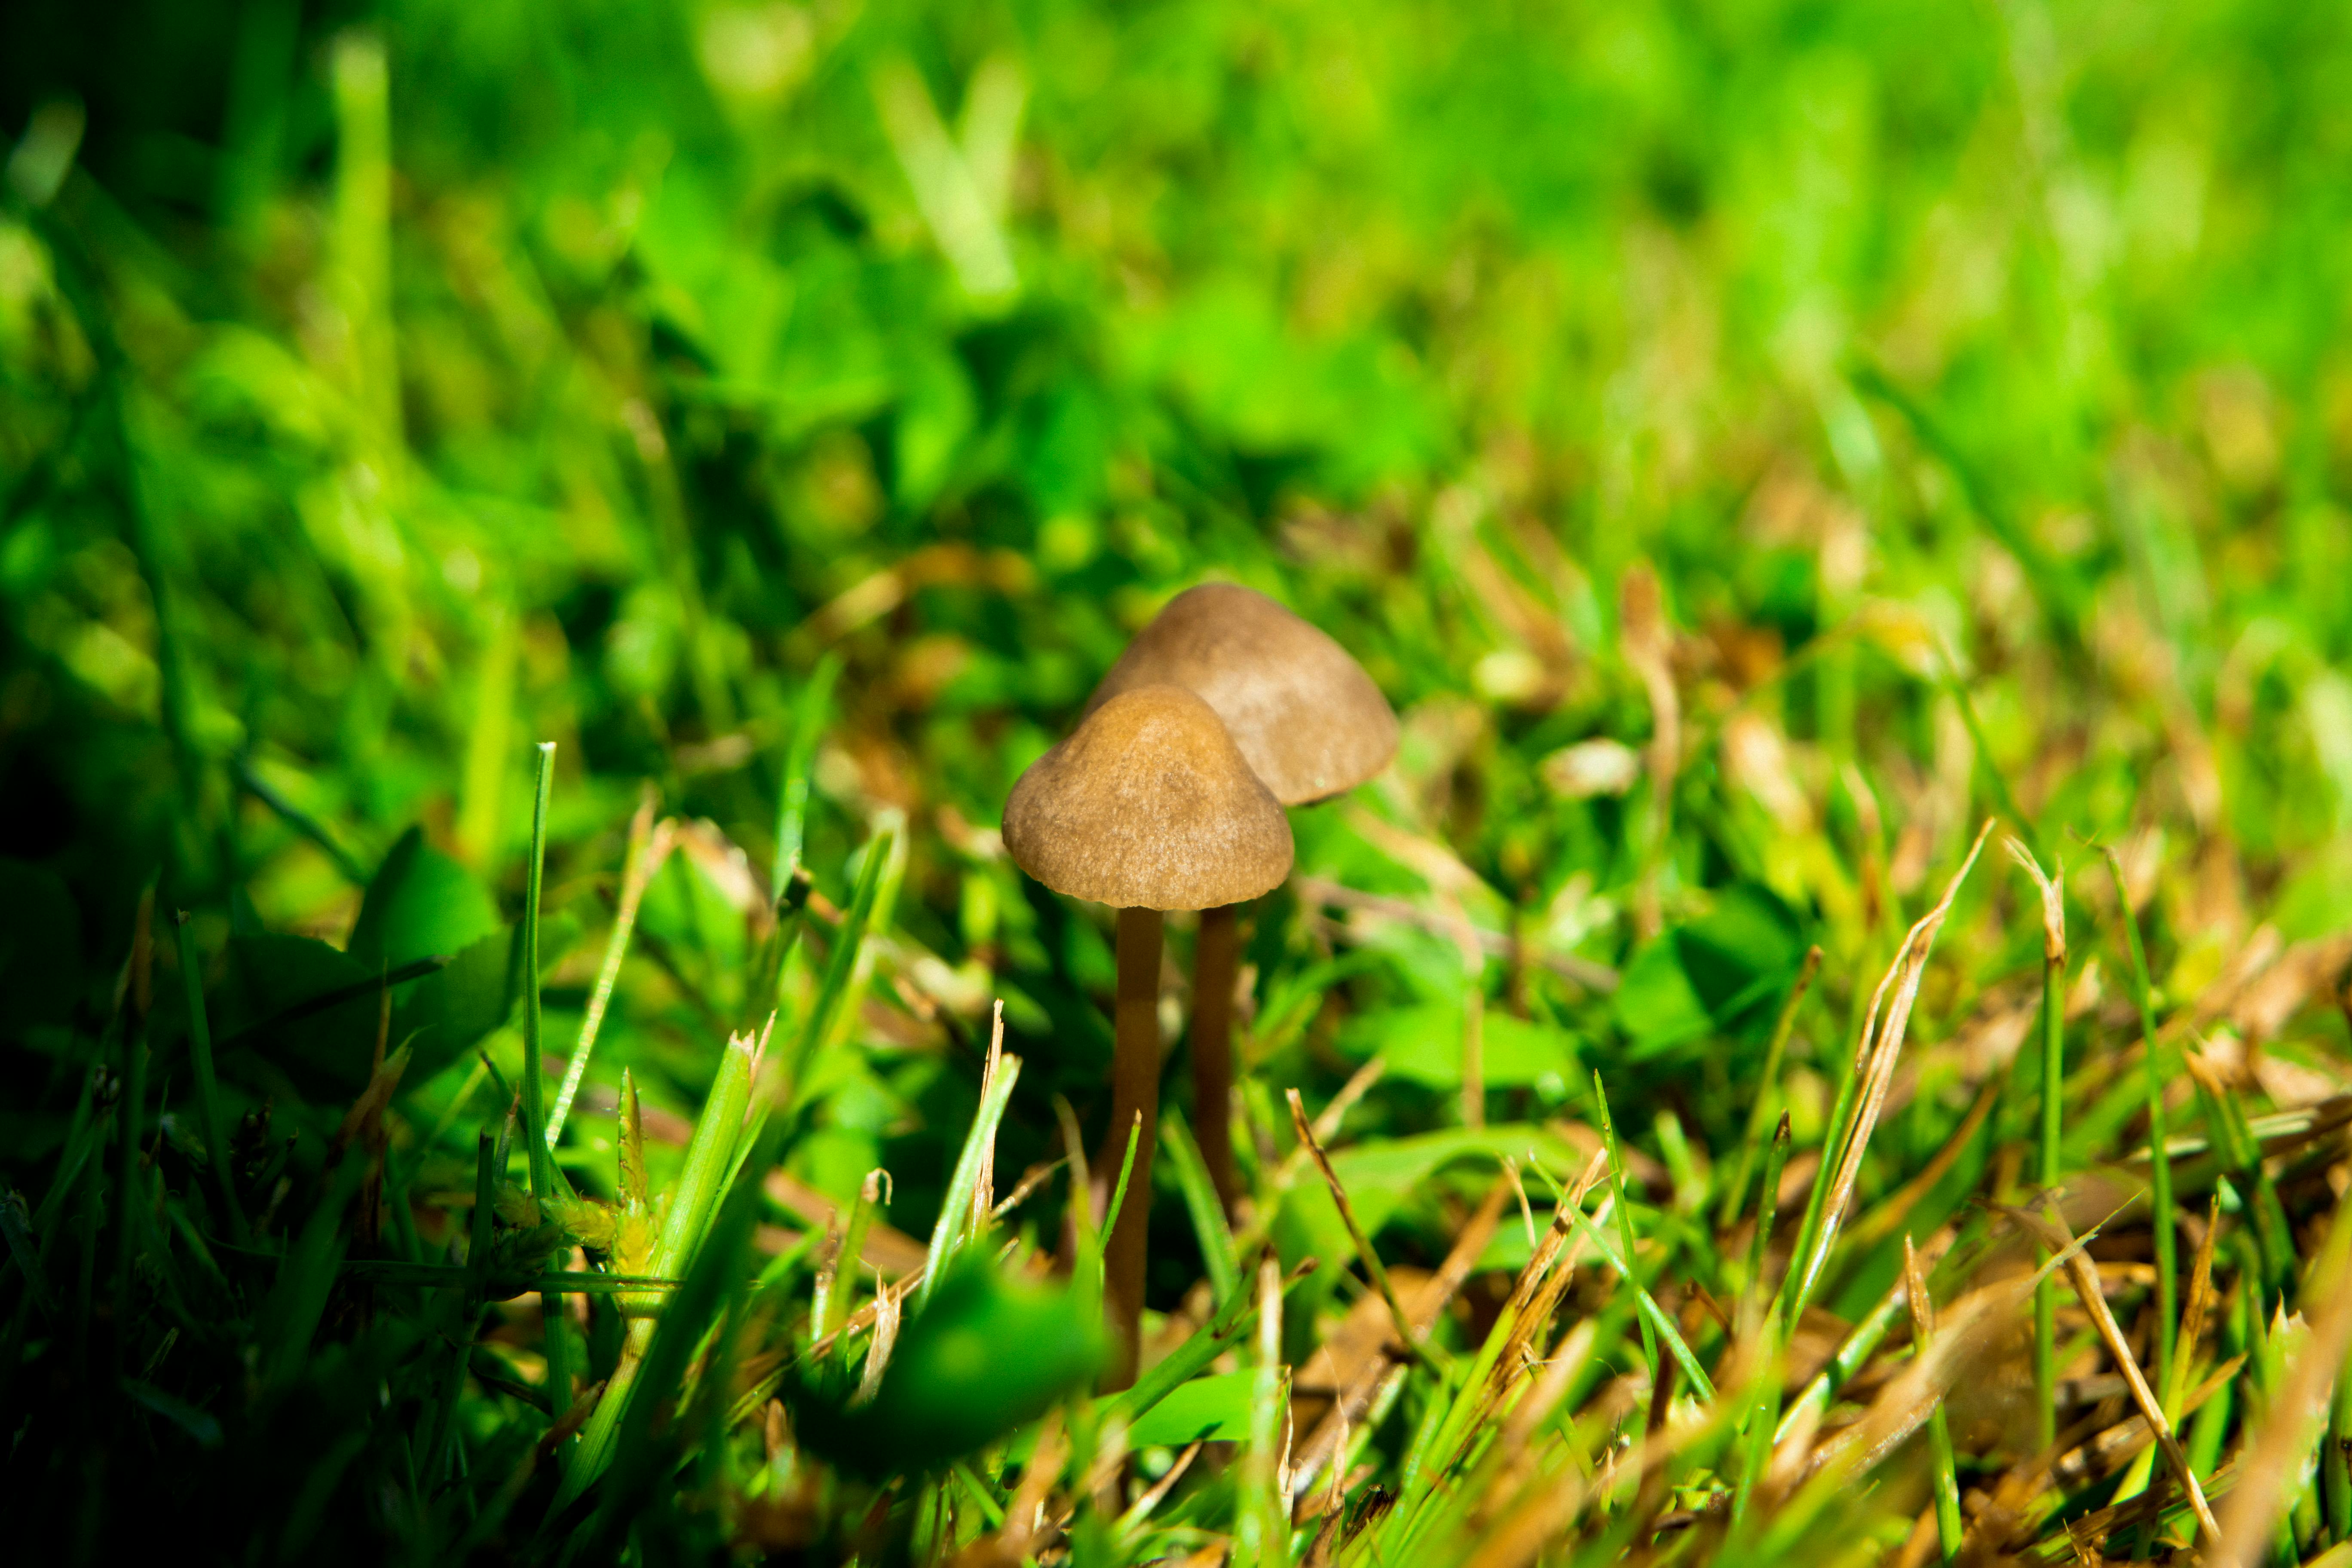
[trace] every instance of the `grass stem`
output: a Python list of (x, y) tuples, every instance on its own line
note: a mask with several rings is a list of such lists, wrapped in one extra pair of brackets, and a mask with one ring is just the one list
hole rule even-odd
[[(1937, 1396), (1928, 1420), (1936, 1518), (1943, 1563), (1955, 1563), (1961, 1550), (1963, 1532), (1954, 1450), (1944, 1398)], [(1915, 1358), (1924, 1357), (1936, 1332), (1936, 1316), (1926, 1278), (1908, 1234), (1904, 1238), (1905, 1279), (1913, 1331)]]
[(2178, 1316), (2176, 1223), (2166, 1094), (2149, 975), (2133, 905), (2118, 856), (2110, 846), (2104, 850), (2117, 897), (2118, 919), (2124, 930), (2130, 960), (2130, 981), (2142, 1027), (2151, 1173), (2150, 1208), (2156, 1269), (2156, 1340), (2154, 1363), (2161, 1370), (2171, 1364)]
[[(541, 932), (544, 867), (555, 743), (541, 742), (535, 748), (534, 800), (526, 877), (523, 946), (524, 1057), (521, 1079), (521, 1118), (530, 1192), (543, 1204), (563, 1194), (554, 1162), (544, 1100)], [(542, 1346), (545, 1362), (551, 1419), (561, 1419), (572, 1400), (565, 1299), (559, 1291), (541, 1296)]]
[[(1626, 1194), (1622, 1153), (1601, 1074), (1596, 1068), (1592, 1077), (1594, 1101), (1609, 1161), (1609, 1179), (1624, 1254), (1621, 1270), (1638, 1291), (1642, 1283), (1634, 1272), (1638, 1260), (1636, 1235)], [(1638, 1318), (1646, 1366), (1654, 1380), (1660, 1373), (1659, 1343), (1648, 1312), (1643, 1312)]]
[(188, 1041), (201, 1134), (230, 1239), (241, 1246), (247, 1242), (247, 1222), (236, 1193), (222, 1118), (208, 1017), (204, 998), (201, 968), (190, 932), (188, 913), (182, 911), (176, 917), (176, 941), (185, 992), (188, 1018)]
[(1766, 1131), (1773, 1112), (1779, 1110), (1780, 1068), (1799, 1009), (1822, 964), (1824, 951), (1816, 943), (1808, 951), (1777, 1018), (1757, 1087), (1734, 1173), (1720, 1196), (1717, 1228), (1727, 1228), (1744, 1205), (1747, 1186), (1753, 1174), (1758, 1153), (1766, 1142)]

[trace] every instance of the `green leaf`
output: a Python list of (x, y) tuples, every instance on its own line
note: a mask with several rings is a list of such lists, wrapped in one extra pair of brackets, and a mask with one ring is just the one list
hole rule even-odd
[[(1505, 1123), (1477, 1129), (1454, 1128), (1415, 1136), (1367, 1142), (1331, 1152), (1332, 1164), (1368, 1237), (1374, 1237), (1435, 1173), (1458, 1161), (1475, 1158), (1492, 1163), (1506, 1156), (1522, 1158), (1530, 1152), (1555, 1170), (1580, 1165), (1583, 1159), (1554, 1134), (1535, 1125)], [(1275, 1232), (1286, 1259), (1309, 1253), (1330, 1261), (1351, 1258), (1355, 1247), (1328, 1191), (1318, 1180), (1298, 1183), (1285, 1195)]]
[(500, 929), (498, 911), (488, 893), (465, 867), (425, 844), (420, 828), (411, 827), (394, 845), (369, 886), (345, 952), (368, 970), (397, 966), (411, 960), (431, 956), (453, 956)]
[(931, 1473), (1045, 1414), (1055, 1403), (1092, 1383), (1105, 1347), (1100, 1321), (1071, 1291), (1009, 1279), (987, 1264), (974, 1263), (955, 1270), (905, 1328), (873, 1401), (853, 1409), (834, 1391), (804, 1387), (796, 1398), (801, 1432), (809, 1446), (845, 1469), (869, 1477)]
[(279, 933), (232, 935), (215, 1014), (223, 1048), (217, 1067), (224, 1076), (253, 1079), (256, 1058), (278, 1069), (301, 1094), (328, 1102), (355, 1095), (366, 1084), (382, 1007), (371, 971), (327, 942)]
[[(509, 981), (517, 960), (512, 927), (484, 937), (467, 946), (444, 969), (411, 984), (395, 999), (393, 1040), (408, 1040), (413, 1053), (406, 1085), (419, 1085), (469, 1052), (477, 1043), (505, 1022), (511, 1012), (513, 994)], [(544, 951), (561, 952), (561, 944), (551, 937)]]
[[(1443, 1089), (1458, 1088), (1462, 1080), (1466, 1016), (1461, 1005), (1440, 1003), (1355, 1015), (1342, 1026), (1338, 1043), (1342, 1053), (1360, 1061), (1378, 1054), (1386, 1058), (1388, 1078)], [(1568, 1033), (1548, 1024), (1529, 1022), (1490, 1008), (1482, 1018), (1482, 1075), (1489, 1089), (1531, 1087), (1550, 1079), (1563, 1085), (1575, 1081), (1580, 1071), (1576, 1039)]]
[(1256, 1370), (1246, 1368), (1229, 1373), (1211, 1374), (1181, 1384), (1138, 1418), (1128, 1433), (1130, 1448), (1157, 1446), (1180, 1447), (1196, 1440), (1239, 1440), (1247, 1435), (1253, 1386)]
[(1709, 1035), (1735, 1030), (1769, 1013), (1770, 1002), (1783, 993), (1802, 958), (1805, 944), (1793, 919), (1770, 893), (1744, 884), (1723, 891), (1709, 912), (1659, 937), (1638, 951), (1626, 966), (1613, 1005), (1614, 1016), (1630, 1038), (1635, 1058), (1655, 1056)]
[(1641, 948), (1624, 968), (1612, 1006), (1617, 1021), (1630, 1037), (1634, 1058), (1652, 1057), (1709, 1033), (1713, 1021), (1684, 970), (1677, 942), (1671, 932)]

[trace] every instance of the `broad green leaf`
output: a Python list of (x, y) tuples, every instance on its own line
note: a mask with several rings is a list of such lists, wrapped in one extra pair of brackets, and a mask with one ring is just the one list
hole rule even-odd
[(394, 967), (417, 958), (455, 955), (499, 929), (499, 913), (487, 890), (465, 867), (425, 843), (420, 828), (411, 827), (395, 844), (370, 884), (345, 952), (366, 968)]
[(1196, 1440), (1238, 1440), (1246, 1436), (1255, 1370), (1246, 1369), (1200, 1377), (1179, 1386), (1135, 1421), (1128, 1433), (1130, 1447), (1159, 1446), (1180, 1447)]
[(972, 1264), (953, 1272), (903, 1331), (873, 1402), (852, 1409), (832, 1391), (804, 1390), (799, 1399), (799, 1428), (809, 1446), (845, 1468), (870, 1477), (931, 1472), (1025, 1424), (1092, 1381), (1103, 1354), (1103, 1333), (1097, 1315), (1084, 1310), (1076, 1292), (1009, 1279), (986, 1264)]
[[(1465, 1037), (1465, 1011), (1457, 1005), (1433, 1004), (1358, 1014), (1342, 1026), (1339, 1044), (1343, 1054), (1360, 1061), (1379, 1054), (1386, 1059), (1388, 1077), (1439, 1089), (1457, 1088), (1462, 1081)], [(1568, 1033), (1549, 1025), (1523, 1020), (1491, 1007), (1482, 1016), (1482, 1076), (1488, 1088), (1531, 1087), (1549, 1079), (1564, 1084), (1576, 1081), (1579, 1071), (1576, 1042)]]
[(1792, 917), (1769, 891), (1743, 884), (1722, 892), (1709, 912), (1666, 933), (1640, 949), (1626, 966), (1613, 1005), (1615, 1018), (1630, 1037), (1636, 1058), (1658, 1055), (1710, 1034), (1734, 1031), (1769, 1016), (1771, 1004), (1784, 992), (1803, 955), (1803, 941)]

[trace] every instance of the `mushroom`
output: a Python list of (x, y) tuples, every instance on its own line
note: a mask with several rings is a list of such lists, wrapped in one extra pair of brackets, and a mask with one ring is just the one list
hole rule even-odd
[(1137, 1369), (1160, 1059), (1157, 1009), (1164, 910), (1208, 910), (1255, 898), (1282, 883), (1292, 865), (1293, 845), (1287, 819), (1208, 702), (1181, 686), (1139, 685), (1095, 706), (1073, 733), (1026, 769), (1011, 792), (1003, 821), (1005, 847), (1025, 872), (1058, 893), (1110, 905), (1118, 910), (1109, 1174), (1114, 1174), (1130, 1127), (1140, 1125), (1134, 1168), (1107, 1246), (1105, 1289), (1113, 1346), (1105, 1387), (1129, 1386)]
[[(1398, 736), (1397, 718), (1369, 675), (1332, 637), (1266, 596), (1234, 584), (1202, 584), (1181, 594), (1137, 637), (1089, 699), (1089, 713), (1146, 683), (1172, 683), (1199, 694), (1215, 711), (1253, 771), (1284, 805), (1310, 804), (1347, 792), (1379, 772), (1395, 752)], [(1236, 909), (1229, 902), (1202, 910), (1196, 941), (1191, 1050), (1195, 1098), (1195, 1138), (1225, 1210), (1232, 1216), (1242, 1187), (1231, 1144), (1231, 1026), (1237, 946)]]

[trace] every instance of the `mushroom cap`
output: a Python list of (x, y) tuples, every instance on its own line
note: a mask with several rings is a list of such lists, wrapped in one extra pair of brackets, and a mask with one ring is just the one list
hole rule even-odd
[(1280, 805), (1251, 769), (1209, 703), (1183, 687), (1158, 684), (1137, 687), (1098, 705), (1066, 739), (1026, 769), (1011, 792), (1003, 819), (1004, 846), (1025, 872), (1058, 892), (1118, 907), (1190, 910), (1248, 901), (1277, 887), (1289, 873), (1294, 851), (1288, 822)]
[(1179, 594), (1131, 643), (1090, 698), (1089, 712), (1120, 693), (1149, 683), (1171, 683), (1196, 692), (1213, 708), (1251, 767), (1283, 805), (1297, 805), (1325, 799), (1352, 788), (1381, 771), (1397, 749), (1398, 721), (1385, 699), (1361, 667), (1330, 637), (1276, 602), (1246, 587), (1206, 583)]

